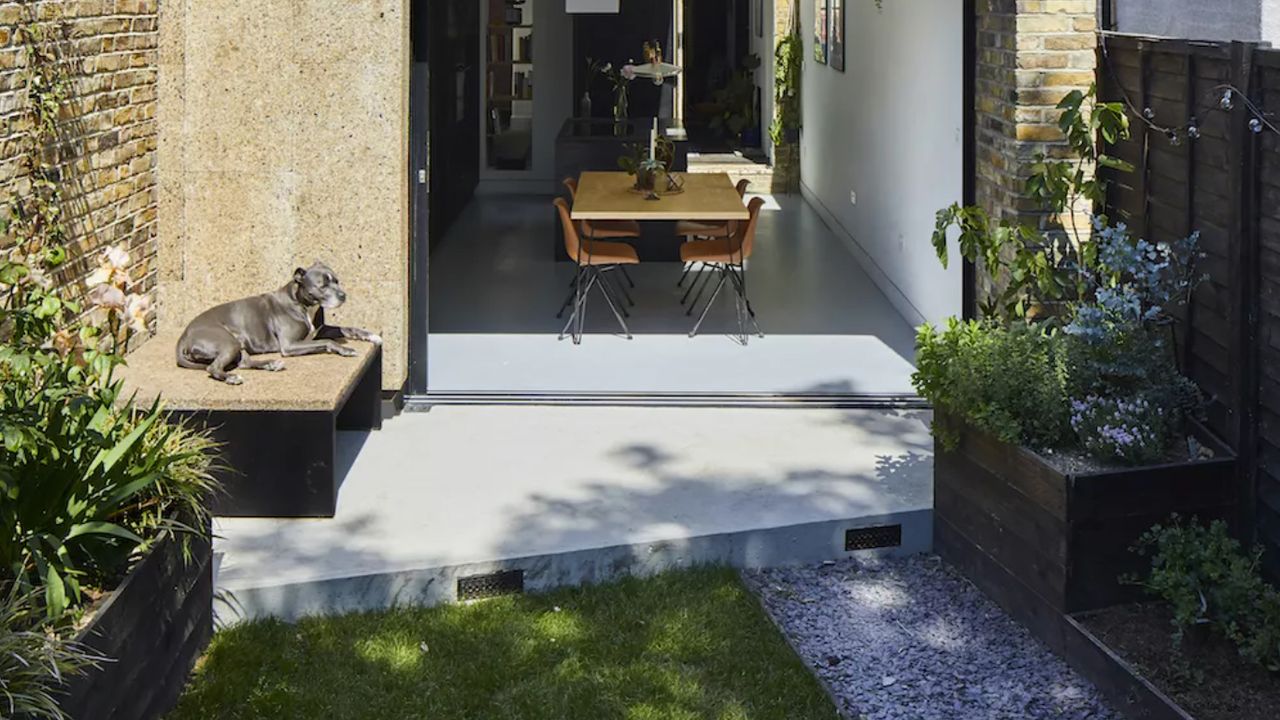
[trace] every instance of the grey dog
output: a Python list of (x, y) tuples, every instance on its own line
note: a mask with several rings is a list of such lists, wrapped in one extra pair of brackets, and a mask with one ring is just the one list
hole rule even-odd
[(241, 376), (228, 372), (236, 368), (278, 371), (285, 370), (283, 361), (255, 359), (253, 355), (278, 352), (285, 357), (324, 353), (349, 357), (357, 355), (357, 351), (334, 341), (339, 338), (358, 340), (381, 344), (379, 335), (357, 328), (327, 326), (324, 321), (324, 310), (339, 308), (347, 299), (333, 270), (318, 261), (307, 269), (297, 268), (290, 282), (276, 291), (226, 303), (207, 310), (191, 321), (179, 339), (176, 349), (177, 364), (183, 368), (206, 369), (212, 379), (235, 385), (243, 383)]

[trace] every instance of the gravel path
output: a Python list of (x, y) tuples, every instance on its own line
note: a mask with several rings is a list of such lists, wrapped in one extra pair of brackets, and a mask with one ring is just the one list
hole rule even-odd
[(761, 596), (774, 619), (836, 695), (846, 718), (873, 720), (1013, 720), (1066, 719), (1121, 720), (1122, 716), (1109, 708), (1096, 690), (961, 576), (934, 557), (918, 556), (884, 561), (849, 561), (812, 568), (784, 569), (745, 573), (746, 582)]

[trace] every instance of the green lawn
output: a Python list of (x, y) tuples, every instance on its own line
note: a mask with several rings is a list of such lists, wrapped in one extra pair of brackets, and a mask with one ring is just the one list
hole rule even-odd
[(730, 569), (702, 569), (602, 586), (423, 610), (410, 609), (303, 621), (295, 625), (272, 621), (244, 624), (217, 634), (172, 719), (185, 720), (264, 718), (335, 718), (477, 720), (484, 718), (567, 719), (830, 719), (838, 716), (818, 684)]

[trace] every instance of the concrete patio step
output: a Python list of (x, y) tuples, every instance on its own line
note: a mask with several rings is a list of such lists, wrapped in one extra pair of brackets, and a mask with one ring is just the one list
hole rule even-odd
[(707, 563), (759, 569), (850, 557), (844, 543), (849, 529), (901, 525), (900, 546), (863, 552), (914, 553), (931, 548), (932, 448), (927, 412), (870, 410), (554, 407), (436, 407), (429, 412), (401, 415), (374, 435), (343, 434), (339, 439), (349, 466), (333, 520), (218, 519), (219, 615), (221, 622), (266, 615), (285, 618), (454, 601), (459, 578), (505, 570), (522, 570), (525, 590), (540, 590)]

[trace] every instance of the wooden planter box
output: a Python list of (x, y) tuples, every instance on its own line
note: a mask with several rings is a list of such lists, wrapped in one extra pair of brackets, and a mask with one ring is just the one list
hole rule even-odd
[(1194, 720), (1194, 717), (1158, 688), (1143, 677), (1139, 671), (1104, 643), (1073, 616), (1064, 616), (1063, 654), (1074, 669), (1096, 686), (1102, 694), (1108, 698), (1116, 708), (1133, 720)]
[(74, 720), (152, 720), (160, 718), (174, 706), (183, 689), (194, 662), (210, 640), (213, 630), (212, 600), (213, 596), (212, 554), (209, 542), (194, 538), (190, 541), (191, 558), (185, 561), (179, 541), (162, 541), (141, 561), (99, 609), (91, 624), (84, 629), (78, 640), (98, 654), (112, 659), (70, 680), (61, 706)]
[(1063, 474), (1034, 452), (1002, 442), (941, 411), (935, 419), (956, 431), (961, 440), (955, 450), (947, 450), (936, 442), (934, 516), (935, 549), (942, 557), (963, 571), (979, 588), (1058, 651), (1064, 646), (1062, 615), (1134, 601), (1141, 597), (1141, 588), (1120, 584), (1119, 576), (1144, 570), (1143, 560), (1129, 550), (1141, 533), (1175, 513), (1207, 519), (1230, 519), (1234, 501), (1235, 456), (1203, 428), (1196, 427), (1205, 445), (1214, 451), (1215, 459), (1083, 474)]

